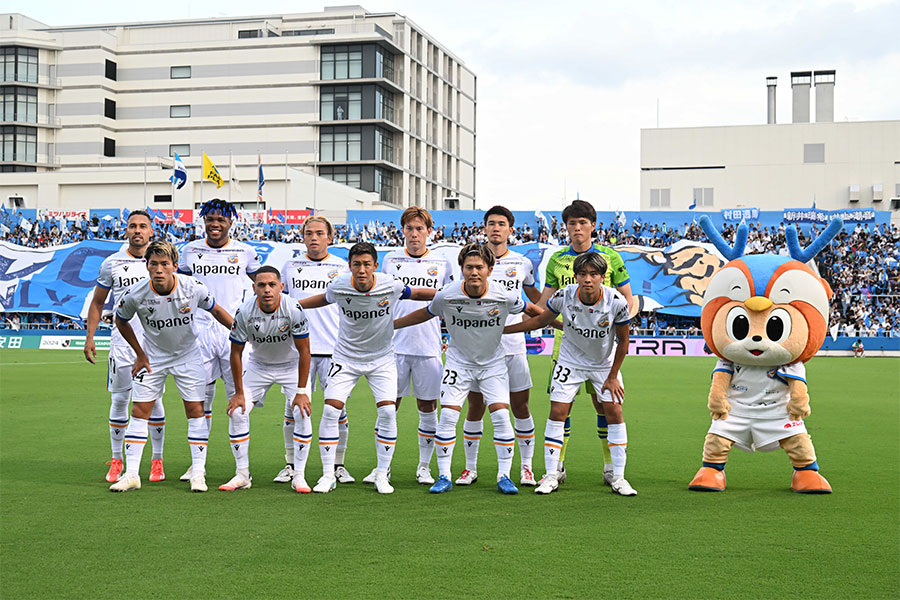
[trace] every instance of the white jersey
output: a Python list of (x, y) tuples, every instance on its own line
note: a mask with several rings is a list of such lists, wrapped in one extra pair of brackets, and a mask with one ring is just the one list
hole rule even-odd
[(790, 399), (788, 382), (791, 378), (805, 382), (805, 367), (803, 363), (796, 363), (775, 367), (738, 365), (720, 359), (714, 370), (732, 374), (731, 384), (725, 395), (731, 405), (730, 414), (744, 417), (762, 419), (787, 418), (787, 405)]
[[(535, 282), (532, 262), (521, 254), (510, 249), (502, 256), (496, 258), (490, 279), (505, 287), (509, 291), (520, 295), (525, 287), (535, 287)], [(502, 342), (506, 355), (526, 354), (525, 333), (503, 335)], [(523, 315), (521, 313), (508, 316), (507, 325), (519, 323), (523, 320)]]
[[(107, 257), (101, 264), (96, 284), (99, 287), (111, 290), (114, 308), (116, 307), (130, 286), (148, 277), (145, 258), (141, 257), (135, 257), (129, 253), (128, 248), (126, 247), (121, 250)], [(127, 344), (114, 325), (111, 337), (110, 344), (114, 345)], [(132, 327), (140, 342), (142, 338), (142, 326), (136, 322)]]
[(206, 286), (194, 277), (177, 276), (175, 285), (170, 293), (165, 295), (158, 294), (152, 287), (149, 279), (143, 280), (132, 286), (118, 303), (117, 316), (129, 322), (136, 314), (144, 327), (144, 341), (143, 348), (152, 366), (174, 364), (188, 359), (195, 360), (199, 352), (195, 322), (195, 315), (202, 309), (209, 312), (215, 305), (215, 301)]
[[(301, 256), (287, 261), (281, 271), (286, 293), (296, 300), (323, 293), (328, 285), (340, 274), (348, 272), (346, 260), (330, 254), (319, 260), (309, 259), (305, 253)], [(339, 311), (337, 306), (329, 306), (306, 310), (305, 314), (309, 323), (310, 337), (310, 351), (312, 355), (331, 355), (334, 349), (339, 325)]]
[[(252, 247), (239, 241), (231, 240), (221, 248), (211, 248), (203, 238), (188, 243), (182, 248), (178, 268), (179, 273), (193, 276), (205, 284), (218, 303), (231, 315), (240, 307), (244, 300), (252, 294), (251, 281), (248, 276), (256, 272), (261, 266), (258, 257)], [(211, 316), (204, 314), (198, 317), (199, 323), (217, 327), (221, 327)]]
[(500, 340), (508, 315), (520, 313), (525, 309), (525, 304), (518, 293), (511, 293), (503, 286), (490, 280), (484, 294), (480, 298), (469, 297), (464, 288), (465, 282), (452, 282), (437, 292), (427, 309), (433, 315), (443, 317), (450, 339), (447, 355), (447, 363), (469, 368), (483, 369), (493, 364), (505, 364), (505, 352)]
[(629, 323), (628, 305), (623, 296), (608, 286), (601, 286), (601, 296), (594, 305), (588, 305), (582, 302), (579, 296), (577, 284), (571, 284), (559, 290), (547, 300), (547, 307), (555, 313), (563, 315), (563, 335), (559, 353), (559, 360), (582, 368), (592, 368), (611, 363), (616, 342), (615, 326)]
[(394, 311), (400, 300), (408, 298), (410, 294), (410, 288), (397, 278), (381, 273), (375, 273), (375, 283), (368, 292), (359, 292), (353, 285), (350, 272), (338, 276), (325, 290), (326, 301), (337, 305), (340, 312), (339, 336), (334, 349), (334, 357), (357, 362), (372, 362), (394, 352), (392, 343)]
[(245, 302), (235, 313), (230, 339), (234, 343), (244, 345), (249, 341), (253, 346), (248, 361), (264, 367), (280, 368), (292, 364), (296, 366), (299, 356), (294, 340), (309, 337), (309, 327), (304, 311), (291, 299), (280, 294), (278, 306), (271, 313), (263, 312), (256, 297)]
[[(382, 262), (382, 270), (386, 273), (394, 276), (410, 287), (440, 289), (452, 280), (453, 268), (447, 259), (429, 251), (419, 257), (410, 256), (404, 247), (388, 253)], [(430, 320), (424, 323), (394, 331), (393, 341), (396, 353), (406, 355), (439, 357), (441, 353), (441, 340), (440, 321)], [(400, 303), (394, 313), (394, 318), (399, 318), (428, 305), (427, 301), (410, 301)]]

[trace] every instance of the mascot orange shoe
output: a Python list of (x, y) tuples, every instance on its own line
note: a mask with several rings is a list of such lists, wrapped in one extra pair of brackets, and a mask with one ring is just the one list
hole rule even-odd
[(703, 451), (703, 465), (689, 485), (689, 489), (699, 491), (724, 491), (726, 487), (725, 467), (730, 450), (734, 445), (748, 452), (784, 449), (795, 469), (790, 488), (798, 493), (832, 493), (831, 485), (819, 474), (814, 448), (803, 421), (810, 413), (804, 363), (815, 355), (824, 342), (832, 292), (828, 283), (806, 264), (836, 236), (843, 226), (841, 219), (834, 219), (821, 235), (805, 250), (800, 247), (796, 227), (788, 227), (785, 233), (790, 256), (768, 255), (743, 255), (749, 231), (744, 223), (738, 227), (733, 248), (729, 245), (704, 215), (699, 225), (728, 262), (712, 276), (704, 296), (701, 327), (706, 344), (719, 359), (713, 373), (708, 405), (713, 421), (705, 440)]

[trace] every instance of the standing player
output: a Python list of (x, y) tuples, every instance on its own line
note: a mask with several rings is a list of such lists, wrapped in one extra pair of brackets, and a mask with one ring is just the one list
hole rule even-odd
[[(129, 213), (126, 229), (127, 247), (109, 256), (102, 262), (88, 313), (84, 355), (90, 363), (95, 364), (96, 352), (94, 337), (107, 297), (112, 289), (114, 307), (120, 301), (129, 287), (148, 277), (144, 255), (153, 235), (152, 220), (146, 211), (137, 210)], [(107, 388), (111, 395), (111, 402), (109, 419), (112, 454), (106, 479), (110, 483), (118, 481), (123, 468), (123, 435), (128, 424), (128, 411), (132, 385), (131, 367), (136, 355), (115, 326), (111, 335), (108, 362), (108, 375)], [(161, 395), (154, 405), (148, 422), (152, 447), (152, 457), (150, 481), (163, 481), (165, 477), (163, 465), (163, 450), (165, 430), (165, 413)], [(134, 325), (135, 334), (141, 341), (143, 332), (139, 324)]]
[(610, 483), (613, 492), (625, 496), (633, 496), (637, 493), (624, 478), (627, 438), (626, 427), (622, 414), (624, 395), (620, 369), (628, 350), (629, 307), (625, 298), (611, 288), (602, 285), (607, 271), (607, 262), (600, 253), (583, 253), (574, 260), (573, 269), (577, 282), (558, 291), (546, 302), (549, 310), (522, 323), (507, 327), (506, 331), (515, 332), (543, 328), (561, 314), (564, 329), (559, 356), (552, 373), (550, 393), (551, 408), (545, 431), (545, 460), (546, 474), (535, 491), (540, 494), (549, 494), (557, 489), (559, 454), (563, 446), (564, 423), (571, 409), (571, 405), (582, 383), (589, 380), (600, 389), (600, 401), (609, 425), (608, 446), (612, 456), (613, 476)]
[[(282, 268), (286, 293), (296, 300), (323, 293), (327, 286), (339, 275), (347, 272), (347, 262), (329, 253), (328, 247), (333, 237), (333, 226), (327, 218), (320, 216), (310, 216), (302, 225), (301, 232), (306, 250), (305, 254), (287, 261)], [(339, 325), (339, 309), (335, 304), (305, 311), (310, 331), (310, 348), (311, 358), (309, 375), (310, 389), (315, 392), (317, 376), (322, 389), (326, 387)], [(349, 431), (347, 411), (342, 410), (339, 420), (338, 443), (335, 449), (335, 475), (337, 483), (351, 483), (355, 481), (344, 466), (344, 461)], [(273, 481), (284, 483), (293, 479), (293, 442), (295, 423), (292, 409), (289, 404), (285, 406), (284, 428), (286, 466), (277, 475)]]
[[(572, 266), (576, 257), (584, 252), (595, 252), (603, 254), (608, 267), (604, 281), (604, 285), (615, 288), (626, 300), (630, 308), (633, 303), (629, 277), (620, 255), (610, 247), (593, 243), (596, 224), (596, 212), (589, 202), (576, 200), (563, 210), (562, 218), (568, 233), (570, 245), (555, 252), (550, 258), (546, 269), (544, 290), (539, 303), (542, 307), (556, 291), (574, 283), (575, 278)], [(591, 383), (587, 381), (584, 388), (590, 393), (597, 416), (597, 431), (602, 445), (604, 460), (603, 480), (607, 485), (611, 485), (613, 474), (611, 455), (607, 448), (608, 432), (608, 420)], [(565, 453), (570, 431), (570, 419), (566, 417), (563, 447), (561, 451), (559, 465), (560, 469), (559, 482), (565, 481), (566, 476), (564, 464)], [(561, 332), (557, 330), (554, 343), (553, 360), (555, 365), (560, 350)]]
[[(178, 269), (179, 273), (192, 275), (205, 284), (213, 296), (229, 314), (234, 314), (248, 294), (252, 277), (260, 265), (256, 252), (249, 245), (231, 239), (229, 233), (234, 217), (238, 216), (232, 205), (220, 199), (213, 199), (203, 204), (199, 214), (204, 220), (206, 238), (193, 241), (184, 246)], [(220, 377), (224, 382), (228, 398), (234, 396), (233, 379), (230, 369), (230, 347), (228, 339), (229, 332), (204, 313), (197, 317), (200, 328), (200, 353), (207, 375), (204, 408), (208, 435), (211, 428), (212, 406), (216, 391), (216, 382)], [(190, 480), (191, 473), (190, 469), (181, 476), (181, 480)]]
[[(441, 359), (441, 334), (439, 321), (431, 321), (409, 328), (395, 331), (393, 340), (398, 376), (398, 395), (395, 406), (398, 410), (403, 396), (410, 391), (410, 383), (416, 399), (419, 416), (418, 434), (419, 456), (416, 478), (418, 483), (429, 485), (435, 483), (430, 471), (430, 463), (434, 450), (434, 437), (437, 427), (437, 404), (443, 367)], [(400, 220), (406, 247), (389, 252), (383, 262), (382, 271), (400, 279), (408, 286), (439, 289), (452, 280), (452, 265), (443, 257), (431, 253), (426, 244), (433, 230), (433, 222), (429, 211), (419, 207), (410, 207), (402, 213)], [(395, 312), (396, 319), (425, 306), (426, 302), (407, 301), (399, 304)], [(374, 472), (363, 481), (368, 483)]]
[(426, 300), (433, 298), (434, 289), (412, 289), (395, 277), (377, 272), (377, 251), (373, 245), (365, 242), (352, 246), (348, 255), (350, 274), (339, 275), (327, 288), (324, 293), (301, 300), (298, 304), (306, 310), (336, 303), (340, 310), (339, 333), (325, 390), (325, 403), (319, 429), (319, 443), (324, 473), (312, 490), (319, 493), (328, 493), (337, 486), (334, 471), (334, 448), (338, 440), (338, 420), (352, 389), (361, 377), (365, 376), (375, 399), (377, 408), (376, 435), (377, 468), (374, 482), (377, 493), (388, 494), (394, 491), (387, 478), (397, 437), (395, 401), (397, 393), (397, 376), (392, 344), (393, 324), (393, 308), (401, 299)]
[[(534, 423), (529, 410), (529, 391), (532, 385), (526, 350), (524, 333), (502, 336), (509, 382), (510, 400), (514, 421), (515, 435), (519, 446), (521, 462), (520, 484), (526, 486), (537, 486), (532, 469), (534, 449)], [(507, 243), (515, 222), (513, 213), (503, 206), (494, 206), (485, 213), (484, 220), (487, 245), (494, 255), (496, 261), (491, 276), (491, 280), (505, 287), (508, 291), (518, 294), (525, 293), (530, 301), (537, 303), (542, 295), (535, 285), (532, 263), (521, 254), (508, 249)], [(467, 417), (463, 427), (466, 467), (456, 481), (457, 485), (468, 485), (477, 481), (477, 458), (482, 432), (482, 420), (485, 409), (482, 393), (474, 391), (469, 394)], [(508, 316), (507, 325), (522, 322), (521, 313)]]
[[(311, 491), (305, 480), (305, 468), (312, 436), (311, 407), (307, 382), (310, 363), (309, 330), (305, 314), (294, 301), (283, 295), (284, 285), (278, 270), (270, 266), (262, 266), (256, 273), (254, 284), (254, 297), (244, 303), (235, 315), (231, 335), (231, 367), (236, 392), (230, 399), (227, 412), (230, 417), (229, 430), (230, 441), (236, 464), (236, 476), (218, 489), (225, 491), (251, 488), (251, 479), (249, 469), (250, 412), (257, 406), (263, 407), (266, 394), (272, 385), (280, 384), (286, 399), (286, 404), (293, 417), (293, 488), (299, 493), (307, 493)], [(249, 341), (253, 347), (244, 369), (242, 356), (245, 345)]]
[[(227, 328), (232, 327), (232, 317), (216, 302), (204, 284), (193, 277), (176, 277), (178, 250), (168, 241), (154, 241), (148, 247), (145, 254), (149, 278), (132, 285), (118, 304), (115, 322), (121, 334), (135, 352), (136, 358), (133, 367), (132, 416), (125, 433), (126, 470), (122, 477), (110, 487), (111, 491), (122, 492), (140, 488), (139, 467), (148, 431), (148, 422), (154, 402), (162, 396), (167, 375), (172, 374), (185, 406), (188, 423), (188, 441), (192, 457), (191, 491), (206, 492), (205, 470), (208, 433), (203, 413), (205, 374), (202, 364), (195, 359), (199, 351), (195, 316), (200, 308), (211, 313), (213, 318)], [(144, 329), (144, 342), (142, 347), (129, 323), (136, 314)]]
[(509, 477), (515, 445), (509, 414), (509, 387), (504, 348), (501, 344), (502, 331), (508, 315), (522, 312), (526, 306), (518, 293), (511, 293), (503, 286), (489, 279), (495, 261), (493, 253), (484, 245), (475, 243), (464, 246), (458, 256), (464, 281), (460, 284), (450, 283), (440, 290), (429, 305), (395, 321), (394, 326), (399, 329), (424, 322), (436, 316), (443, 317), (450, 336), (450, 343), (440, 393), (442, 410), (435, 440), (438, 456), (439, 478), (429, 491), (433, 493), (443, 493), (452, 490), (451, 465), (461, 407), (467, 395), (477, 386), (489, 408), (494, 429), (494, 442), (498, 458), (497, 488), (504, 494), (515, 494), (519, 491)]

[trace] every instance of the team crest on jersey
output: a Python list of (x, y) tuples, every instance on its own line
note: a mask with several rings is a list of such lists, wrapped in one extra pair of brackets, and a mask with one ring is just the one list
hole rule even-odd
[(488, 316), (490, 317), (494, 317), (500, 314), (498, 313), (500, 312), (498, 307), (494, 306), (488, 312)]
[(438, 271), (437, 267), (429, 267), (427, 270), (427, 274), (430, 276), (435, 277), (438, 275)]
[(328, 272), (328, 278), (331, 280), (335, 278), (339, 275), (339, 271), (335, 269)]
[(597, 326), (600, 328), (606, 328), (608, 327), (610, 323), (608, 315), (604, 315), (599, 318), (597, 322)]
[(279, 331), (283, 333), (288, 331), (290, 328), (290, 324), (288, 321), (284, 321), (279, 327)]
[(388, 297), (384, 297), (378, 302), (378, 306), (382, 308), (386, 307), (389, 305), (390, 301)]
[(232, 264), (237, 264), (239, 261), (239, 257), (235, 255), (228, 257), (227, 262), (231, 263)]
[(507, 268), (505, 273), (507, 277), (516, 277), (517, 273), (517, 271), (515, 267), (511, 267)]
[(178, 311), (181, 314), (185, 314), (189, 313), (191, 309), (189, 305), (184, 305), (179, 308)]

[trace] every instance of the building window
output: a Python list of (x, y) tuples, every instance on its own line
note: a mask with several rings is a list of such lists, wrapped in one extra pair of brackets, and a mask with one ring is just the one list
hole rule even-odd
[(394, 57), (392, 54), (385, 52), (380, 46), (376, 51), (375, 76), (393, 81), (394, 81)]
[(166, 195), (153, 195), (153, 203), (172, 203), (172, 197), (171, 193)]
[(169, 146), (169, 156), (172, 157), (177, 153), (181, 158), (190, 156), (190, 144), (173, 144)]
[(321, 76), (323, 80), (362, 78), (362, 58), (363, 54), (361, 46), (343, 46), (334, 46), (322, 47), (321, 70)]
[(104, 149), (103, 153), (105, 157), (115, 157), (116, 153), (116, 143), (114, 139), (108, 138), (104, 138)]
[(104, 116), (111, 119), (116, 120), (116, 101), (109, 99), (105, 99), (104, 104)]
[(354, 188), (361, 189), (361, 171), (360, 167), (320, 167), (319, 171), (319, 175), (323, 177)]
[(191, 66), (171, 66), (170, 69), (170, 79), (176, 79), (191, 78), (192, 75), (191, 70)]
[(664, 188), (660, 189), (650, 189), (650, 208), (659, 208), (670, 207), (670, 188)]
[(324, 162), (339, 161), (360, 161), (361, 147), (361, 127), (322, 127), (320, 137), (320, 160)]
[(37, 123), (37, 90), (34, 88), (29, 88), (14, 86), (5, 86), (0, 89), (0, 101), (2, 101), (2, 121), (9, 122), (17, 121), (22, 122)]
[(693, 188), (693, 198), (694, 202), (697, 207), (714, 206), (714, 193), (713, 188)]
[(115, 81), (117, 80), (117, 63), (106, 58), (105, 63), (105, 78)]
[(825, 163), (825, 152), (824, 143), (818, 143), (816, 144), (804, 144), (803, 153), (804, 159), (804, 163)]
[(362, 95), (361, 86), (337, 86), (323, 89), (321, 93), (321, 117), (322, 121), (337, 120), (348, 120), (361, 119)]
[(335, 34), (335, 28), (321, 28), (319, 29), (293, 30), (282, 31), (282, 37), (299, 36), (311, 36), (318, 35)]
[(0, 128), (0, 161), (33, 162), (37, 162), (37, 129), (32, 127), (6, 126)]
[(191, 116), (191, 105), (171, 105), (170, 108), (170, 118), (186, 118)]
[(394, 119), (394, 94), (380, 87), (376, 87), (375, 96), (375, 118), (383, 119), (393, 121)]
[(0, 48), (0, 54), (2, 54), (2, 81), (7, 82), (16, 82), (37, 83), (38, 79), (38, 50), (35, 48), (27, 48), (21, 47), (10, 46)]
[(389, 131), (380, 127), (376, 127), (375, 132), (375, 159), (393, 162), (393, 134)]
[(389, 203), (393, 203), (393, 196), (392, 173), (385, 170), (376, 168), (374, 173), (375, 181), (375, 187), (374, 191), (378, 194), (380, 200)]
[(263, 38), (263, 31), (259, 29), (255, 30), (240, 30), (238, 33), (238, 39)]

